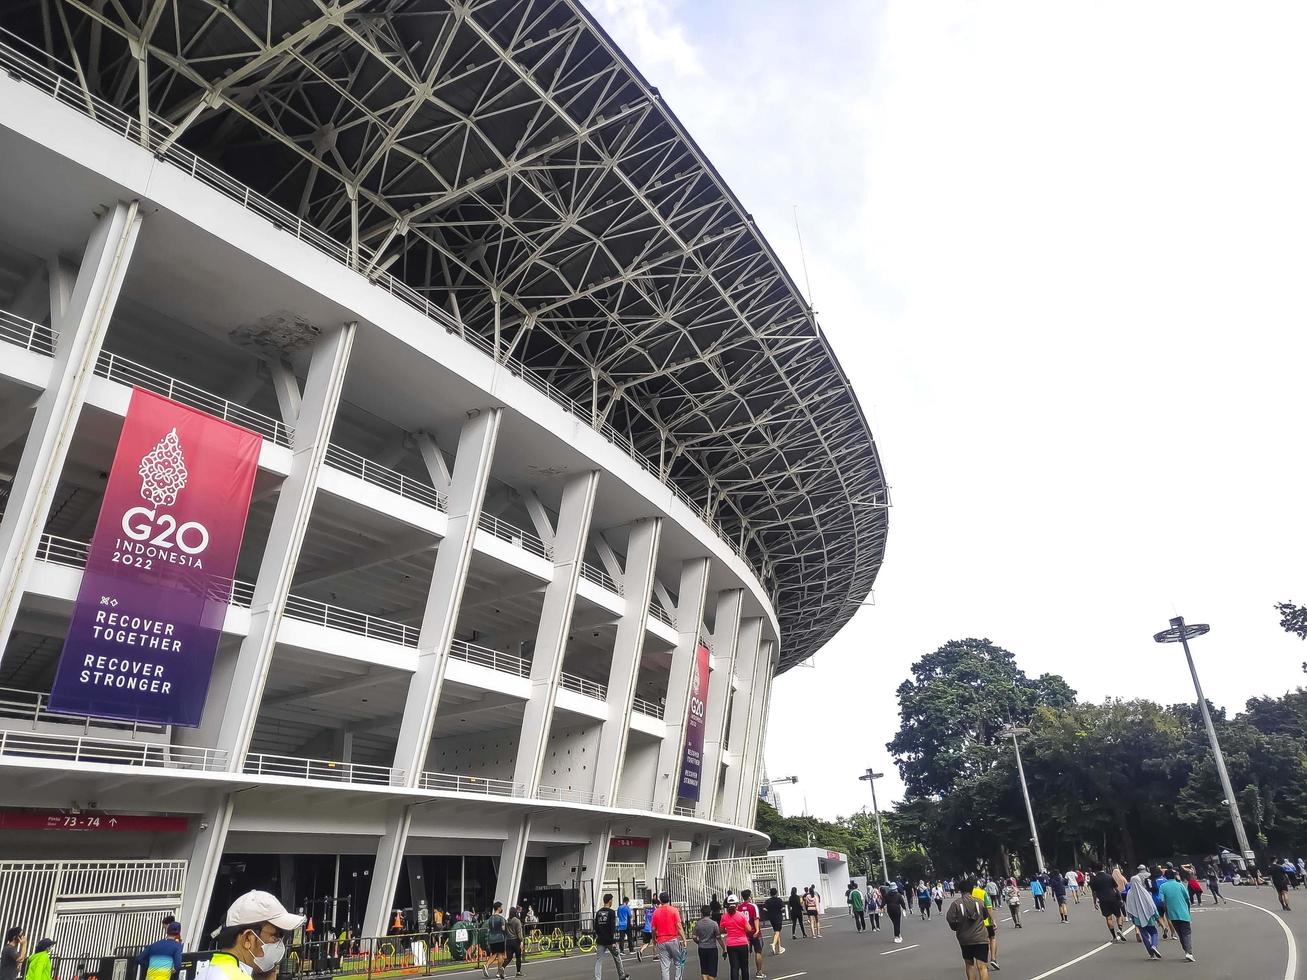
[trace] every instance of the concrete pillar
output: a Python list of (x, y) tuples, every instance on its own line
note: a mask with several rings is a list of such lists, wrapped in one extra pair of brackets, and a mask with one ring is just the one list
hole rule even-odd
[(721, 803), (716, 818), (732, 824), (739, 809), (741, 785), (747, 781), (744, 768), (745, 755), (749, 737), (749, 725), (756, 712), (752, 700), (752, 687), (762, 645), (762, 619), (752, 617), (743, 621), (737, 647), (734, 670), (740, 679), (740, 687), (735, 693), (734, 706), (730, 713), (729, 729), (725, 743), (732, 755), (732, 763), (725, 771)]
[(192, 818), (192, 840), (183, 892), (181, 920), (184, 930), (184, 947), (189, 950), (208, 948), (207, 939), (203, 934), (213, 884), (216, 879), (234, 808), (234, 793), (223, 793), (218, 795), (199, 817)]
[[(410, 680), (393, 765), (404, 774), (395, 780), (406, 787), (418, 786), (426, 760), (450, 648), (455, 632), (502, 416), (500, 407), (474, 411), (462, 427), (447, 499), (449, 517), (446, 535), (438, 547), (419, 635), (417, 668)], [(385, 935), (412, 822), (412, 806), (398, 806), (388, 815), (385, 832), (380, 838), (362, 927), (366, 936)]]
[(670, 813), (676, 802), (693, 675), (694, 662), (702, 626), (709, 566), (708, 557), (685, 560), (682, 565), (676, 613), (678, 637), (671, 664), (665, 712), (665, 736), (660, 747), (653, 802)]
[(51, 263), (51, 325), (57, 335), (52, 367), (45, 391), (37, 399), (35, 413), (11, 487), (0, 528), (0, 658), (7, 645), (65, 461), (142, 222), (137, 201), (115, 203), (95, 225), (70, 293), (65, 291), (61, 263)]
[(734, 823), (741, 826), (752, 826), (755, 820), (760, 774), (763, 757), (763, 736), (765, 731), (771, 681), (774, 673), (774, 647), (772, 641), (766, 640), (760, 646), (751, 685), (751, 695), (748, 703), (749, 725), (746, 742), (740, 757), (741, 782)]
[(502, 415), (501, 408), (480, 409), (463, 424), (448, 496), (448, 529), (438, 548), (418, 640), (418, 667), (410, 681), (393, 764), (404, 771), (402, 786), (417, 786), (428, 752), (451, 642), (454, 637), (480, 515), (490, 477), (490, 471)]
[(655, 831), (650, 837), (646, 853), (646, 877), (649, 887), (656, 890), (664, 890), (666, 883), (669, 849), (671, 842), (671, 836), (670, 831)]
[(502, 846), (498, 877), (495, 892), (495, 900), (502, 901), (507, 905), (515, 903), (519, 896), (523, 871), (531, 834), (533, 819), (532, 814), (528, 813), (521, 817), (520, 821)]
[[(217, 747), (227, 751), (226, 765), (228, 772), (240, 772), (253, 732), (284, 609), (315, 498), (319, 474), (326, 452), (357, 327), (353, 322), (324, 333), (312, 351), (307, 378), (293, 432), (292, 460), (289, 474), (282, 483), (254, 588), (248, 632), (242, 641), (218, 729)], [(206, 704), (206, 713), (216, 706)]]
[(718, 593), (713, 633), (713, 669), (711, 673), (705, 713), (705, 732), (700, 800), (696, 806), (696, 816), (702, 819), (713, 819), (720, 776), (722, 744), (724, 739), (731, 678), (735, 666), (737, 644), (740, 638), (743, 589), (730, 589)]
[(652, 595), (662, 518), (651, 518), (634, 523), (630, 528), (625, 564), (622, 577), (626, 608), (618, 622), (608, 682), (608, 717), (602, 726), (595, 766), (594, 792), (614, 805), (619, 786), (628, 742), (633, 702), (644, 645), (649, 603)]
[[(601, 904), (603, 883), (606, 872), (606, 865), (613, 835), (612, 823), (607, 823), (595, 830), (590, 840), (583, 849), (581, 860), (585, 870), (579, 877), (583, 880), (588, 879), (592, 881), (591, 893), (593, 904), (592, 912)], [(616, 896), (616, 900), (620, 901), (620, 896)]]
[[(522, 786), (526, 796), (534, 796), (538, 790), (567, 643), (585, 546), (588, 538), (599, 474), (595, 471), (588, 471), (570, 479), (564, 486), (554, 540), (553, 575), (545, 591), (531, 668), (531, 691), (525, 707), (513, 780)], [(530, 817), (525, 817), (519, 834), (505, 841), (501, 850), (499, 895), (517, 897), (530, 834)]]

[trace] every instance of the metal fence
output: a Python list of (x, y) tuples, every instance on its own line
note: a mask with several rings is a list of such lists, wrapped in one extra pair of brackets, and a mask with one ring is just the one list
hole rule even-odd
[(8, 312), (0, 310), (0, 339), (18, 345), (24, 349), (49, 356), (53, 356), (55, 340), (58, 335), (51, 328)]
[(759, 900), (768, 894), (769, 888), (776, 888), (779, 894), (785, 894), (786, 886), (781, 859), (762, 856), (707, 861), (671, 863), (668, 867), (668, 890), (674, 902), (685, 908), (695, 909), (704, 904), (708, 904), (714, 894), (720, 898), (732, 892), (737, 893), (748, 887)]

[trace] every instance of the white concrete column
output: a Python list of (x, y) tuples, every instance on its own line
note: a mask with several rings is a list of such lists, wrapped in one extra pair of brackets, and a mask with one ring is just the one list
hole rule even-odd
[(0, 658), (7, 645), (64, 464), (128, 266), (141, 224), (138, 201), (115, 203), (98, 222), (90, 238), (70, 293), (63, 292), (62, 264), (51, 263), (51, 325), (56, 334), (53, 362), (47, 387), (36, 401), (35, 413), (11, 487), (0, 530)]
[(662, 519), (656, 517), (635, 522), (629, 531), (625, 565), (622, 576), (625, 608), (617, 626), (608, 682), (607, 717), (601, 730), (595, 766), (594, 793), (613, 804), (619, 787), (628, 741), (633, 703), (644, 646), (649, 604), (652, 594)]
[(183, 892), (181, 919), (184, 930), (184, 947), (189, 950), (209, 948), (203, 933), (205, 919), (234, 810), (234, 793), (219, 793), (200, 816), (192, 818), (192, 841)]
[(739, 688), (734, 695), (734, 705), (730, 712), (729, 729), (725, 742), (732, 756), (732, 763), (725, 771), (719, 817), (724, 822), (733, 822), (739, 808), (740, 788), (747, 779), (743, 766), (748, 743), (750, 721), (754, 714), (752, 687), (762, 647), (762, 619), (752, 617), (743, 621), (735, 659), (734, 671), (740, 680)]
[[(449, 520), (446, 535), (438, 547), (418, 641), (418, 664), (409, 684), (393, 765), (404, 774), (395, 781), (408, 787), (418, 786), (425, 763), (452, 641), (454, 637), (502, 417), (502, 409), (496, 407), (474, 411), (462, 427), (447, 499)], [(398, 806), (388, 815), (385, 831), (379, 841), (362, 927), (368, 936), (384, 935), (388, 930), (393, 899), (403, 865), (412, 818), (412, 806)], [(430, 452), (440, 455), (432, 442)]]
[[(227, 751), (226, 765), (228, 772), (240, 772), (252, 736), (285, 605), (313, 507), (320, 471), (325, 457), (357, 326), (349, 323), (323, 333), (312, 351), (307, 378), (292, 436), (293, 450), (290, 472), (282, 483), (255, 584), (250, 612), (250, 626), (237, 655), (232, 681), (227, 691), (218, 728), (217, 747)], [(220, 706), (209, 701), (206, 714)]]
[(701, 797), (696, 807), (696, 816), (702, 819), (713, 819), (720, 778), (722, 744), (724, 739), (731, 678), (735, 666), (737, 645), (741, 637), (741, 614), (743, 602), (743, 589), (732, 589), (718, 592), (713, 632), (713, 669), (711, 673), (705, 713), (705, 738), (701, 787)]
[(669, 831), (657, 831), (650, 835), (646, 853), (646, 879), (650, 888), (661, 890), (665, 887), (665, 881), (667, 874), (669, 849), (671, 842), (671, 835)]
[(596, 909), (601, 903), (603, 882), (606, 872), (606, 865), (613, 835), (613, 828), (610, 822), (595, 830), (590, 841), (584, 846), (581, 859), (585, 870), (581, 875), (582, 880), (589, 879), (593, 882), (591, 891)]
[(598, 471), (588, 471), (569, 480), (564, 486), (554, 541), (553, 576), (545, 591), (531, 668), (531, 691), (525, 708), (513, 781), (523, 785), (527, 796), (534, 796), (538, 786), (552, 719), (556, 694), (560, 681), (585, 546), (588, 537), (599, 475)]
[[(531, 669), (531, 691), (525, 707), (513, 780), (522, 786), (527, 797), (536, 795), (550, 730), (556, 696), (560, 680), (585, 545), (588, 538), (599, 474), (595, 471), (588, 471), (570, 479), (564, 486), (554, 540), (553, 575), (545, 591)], [(528, 815), (523, 820), (520, 832), (504, 842), (501, 851), (498, 893), (508, 901), (517, 896), (530, 835), (531, 821)]]
[(418, 666), (410, 681), (394, 759), (394, 767), (404, 770), (403, 785), (416, 787), (426, 760), (450, 648), (455, 632), (488, 481), (503, 410), (497, 407), (479, 410), (463, 424), (448, 496), (448, 530), (438, 547), (418, 640)]
[(710, 559), (703, 557), (686, 560), (682, 565), (676, 611), (678, 638), (671, 664), (665, 710), (665, 736), (660, 746), (653, 802), (670, 813), (676, 803), (696, 653), (702, 626)]
[(528, 849), (533, 821), (532, 815), (528, 813), (523, 815), (520, 821), (503, 845), (495, 892), (495, 900), (502, 901), (507, 905), (515, 903), (520, 896), (521, 880)]
[(766, 639), (760, 646), (756, 665), (750, 685), (750, 698), (748, 704), (749, 723), (745, 746), (739, 757), (741, 778), (734, 823), (741, 826), (752, 826), (755, 820), (760, 774), (763, 757), (763, 737), (765, 730), (771, 683), (774, 673), (774, 644)]

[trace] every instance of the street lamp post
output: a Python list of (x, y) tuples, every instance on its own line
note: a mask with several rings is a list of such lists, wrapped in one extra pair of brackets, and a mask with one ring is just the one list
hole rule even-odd
[(1187, 640), (1210, 632), (1209, 624), (1186, 624), (1182, 615), (1170, 620), (1170, 628), (1153, 636), (1157, 643), (1181, 643), (1194, 685), (1198, 703), (1210, 743), (1222, 788), (1229, 806), (1230, 815), (1237, 841), (1245, 860), (1254, 860), (1254, 853), (1249, 844), (1217, 736), (1199, 680), (1194, 661)]
[(872, 768), (868, 768), (863, 775), (859, 776), (859, 780), (866, 781), (870, 784), (877, 835), (884, 877), (883, 881), (887, 883), (891, 880), (888, 873), (886, 854), (884, 845), (877, 799), (875, 791), (875, 780), (883, 777), (883, 773), (874, 772)]
[(1029, 734), (1029, 729), (1022, 726), (1010, 724), (1001, 729), (1000, 734), (1012, 738), (1022, 792), (1028, 817), (1038, 872), (1043, 873), (1046, 869), (1037, 833), (1037, 828), (1019, 749), (1018, 736)]

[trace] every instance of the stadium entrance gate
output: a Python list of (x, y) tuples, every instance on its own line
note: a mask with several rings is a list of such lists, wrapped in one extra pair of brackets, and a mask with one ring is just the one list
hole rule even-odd
[(782, 861), (778, 858), (758, 856), (718, 860), (671, 863), (668, 867), (668, 886), (673, 902), (695, 914), (700, 905), (708, 904), (713, 894), (723, 901), (727, 894), (747, 888), (752, 890), (756, 901), (760, 903), (774, 886), (783, 898), (787, 893)]
[(48, 936), (56, 941), (59, 957), (104, 957), (119, 949), (139, 947), (162, 937), (162, 916), (179, 912), (187, 863), (183, 860), (149, 860), (145, 861), (96, 861), (0, 862), (0, 923), (22, 925), (32, 939)]

